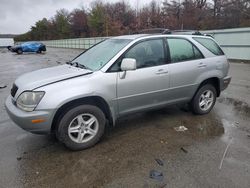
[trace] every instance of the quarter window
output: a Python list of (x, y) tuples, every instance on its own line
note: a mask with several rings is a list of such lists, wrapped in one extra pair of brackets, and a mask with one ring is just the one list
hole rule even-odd
[(169, 38), (168, 40), (167, 38), (170, 53), (171, 61), (172, 62), (179, 62), (192, 60), (199, 59), (203, 58), (203, 56), (199, 50), (190, 42), (184, 39), (173, 38)]
[(220, 56), (220, 55), (224, 55), (224, 54), (220, 47), (211, 39), (207, 38), (193, 37), (193, 39), (200, 43), (202, 45), (215, 55)]

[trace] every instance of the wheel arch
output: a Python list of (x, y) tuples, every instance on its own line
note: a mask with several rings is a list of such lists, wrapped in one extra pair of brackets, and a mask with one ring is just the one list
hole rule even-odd
[(217, 77), (210, 77), (212, 78), (208, 78), (202, 81), (199, 85), (194, 95), (195, 96), (199, 89), (203, 86), (207, 84), (210, 84), (214, 86), (216, 90), (217, 97), (219, 97), (221, 92), (220, 87), (220, 79)]
[(16, 54), (17, 52), (19, 55), (18, 51), (21, 50), (21, 53), (20, 54), (24, 52), (23, 48), (22, 47), (18, 47), (16, 50)]
[(105, 115), (106, 119), (107, 119), (109, 124), (112, 125), (114, 125), (114, 120), (108, 104), (106, 101), (106, 100), (99, 96), (92, 96), (88, 97), (85, 97), (77, 99), (67, 102), (58, 108), (53, 118), (51, 129), (51, 132), (54, 132), (56, 129), (60, 119), (65, 112), (70, 109), (77, 106), (85, 104), (88, 105), (92, 105), (96, 106), (102, 110)]

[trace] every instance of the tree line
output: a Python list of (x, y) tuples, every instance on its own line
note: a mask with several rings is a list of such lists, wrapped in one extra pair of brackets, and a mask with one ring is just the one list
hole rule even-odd
[(83, 7), (75, 9), (71, 12), (64, 9), (58, 10), (54, 16), (50, 19), (44, 18), (36, 22), (27, 33), (15, 37), (15, 41), (40, 40), (46, 40), (70, 38), (106, 36), (112, 36), (135, 33), (141, 30), (151, 28), (167, 28), (173, 30), (196, 30), (217, 29), (241, 27), (250, 27), (250, 0), (167, 0), (159, 1), (153, 0), (149, 3), (141, 8), (138, 8), (139, 0), (137, 0), (137, 5), (131, 6), (128, 2), (124, 1), (113, 3), (105, 3), (99, 0), (91, 3), (91, 8), (87, 10)]

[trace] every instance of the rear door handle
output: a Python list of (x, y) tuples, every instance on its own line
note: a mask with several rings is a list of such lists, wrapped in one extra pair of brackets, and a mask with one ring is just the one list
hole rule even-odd
[(163, 69), (159, 69), (156, 73), (158, 75), (164, 74), (168, 74), (168, 71)]
[(203, 68), (207, 67), (207, 65), (201, 62), (201, 63), (198, 64), (198, 68)]

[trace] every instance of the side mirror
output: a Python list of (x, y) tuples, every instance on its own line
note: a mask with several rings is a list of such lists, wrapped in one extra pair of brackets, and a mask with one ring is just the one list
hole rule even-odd
[(121, 70), (123, 71), (136, 70), (136, 59), (130, 58), (124, 58), (121, 63)]

